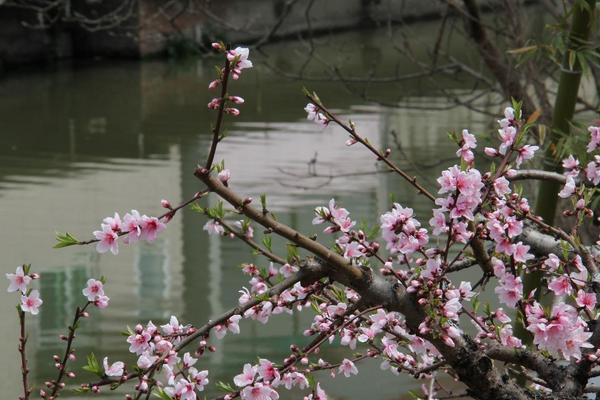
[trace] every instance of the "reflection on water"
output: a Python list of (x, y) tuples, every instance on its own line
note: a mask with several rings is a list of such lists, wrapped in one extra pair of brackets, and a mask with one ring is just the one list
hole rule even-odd
[[(206, 235), (202, 230), (203, 218), (187, 209), (176, 217), (161, 239), (150, 245), (144, 244), (122, 249), (118, 257), (96, 254), (92, 246), (52, 250), (54, 231), (69, 231), (81, 238), (88, 237), (104, 216), (136, 208), (147, 214), (159, 214), (161, 197), (176, 203), (201, 189), (191, 172), (206, 152), (212, 115), (205, 108), (210, 96), (205, 90), (215, 60), (209, 59), (179, 66), (163, 62), (95, 64), (4, 78), (0, 83), (0, 215), (5, 227), (1, 233), (4, 273), (21, 263), (31, 263), (42, 275), (40, 287), (44, 303), (40, 317), (28, 319), (30, 330), (29, 346), (33, 380), (38, 384), (54, 373), (51, 355), (61, 351), (62, 343), (56, 338), (71, 320), (73, 309), (84, 301), (81, 291), (88, 277), (107, 277), (106, 293), (112, 298), (111, 306), (85, 321), (76, 342), (80, 361), (90, 352), (133, 362), (120, 331), (139, 322), (151, 320), (161, 324), (173, 313), (185, 322), (199, 324), (236, 304), (237, 290), (248, 282), (238, 269), (241, 262), (265, 263), (236, 241)], [(233, 91), (247, 99), (240, 117), (228, 127), (228, 136), (217, 154), (233, 172), (232, 185), (238, 192), (255, 197), (267, 192), (270, 206), (284, 223), (309, 234), (318, 231), (311, 225), (312, 209), (334, 196), (359, 220), (372, 220), (389, 206), (391, 199), (413, 207), (427, 220), (427, 204), (391, 174), (362, 175), (375, 169), (374, 159), (358, 146), (345, 147), (345, 134), (335, 127), (321, 128), (304, 120), (302, 82), (286, 81), (260, 66), (235, 83)], [(396, 132), (403, 149), (392, 154), (399, 163), (431, 185), (434, 179), (428, 173), (442, 168), (453, 147), (447, 140), (446, 131), (468, 126), (476, 132), (487, 128), (476, 116), (463, 109), (430, 112), (382, 108), (364, 104), (330, 81), (309, 84), (326, 101), (355, 122), (375, 146), (397, 148), (390, 132)], [(201, 367), (210, 369), (210, 382), (229, 381), (244, 363), (259, 355), (278, 361), (287, 355), (290, 341), (303, 342), (302, 331), (312, 317), (308, 314), (274, 317), (268, 327), (243, 321), (241, 335), (217, 343), (218, 352), (201, 361)], [(324, 386), (334, 399), (367, 398), (391, 399), (418, 387), (419, 383), (380, 371), (375, 361), (354, 380), (324, 378)], [(14, 315), (14, 297), (2, 292), (0, 306), (2, 344), (2, 392), (14, 399), (19, 389), (18, 369), (15, 365), (17, 324)], [(368, 44), (354, 66), (357, 76), (376, 58), (383, 62), (385, 54), (372, 45), (376, 38), (363, 33), (361, 37)], [(406, 82), (406, 91), (420, 91), (420, 96), (405, 99), (412, 104), (447, 106), (419, 83)], [(334, 345), (325, 351), (329, 357), (341, 358), (344, 350)], [(308, 161), (316, 155), (316, 177), (308, 179)], [(106, 392), (96, 399), (114, 398), (118, 394)], [(385, 85), (377, 89), (384, 95), (389, 88)], [(376, 393), (369, 384), (377, 379)], [(207, 394), (217, 393), (212, 385)], [(280, 58), (279, 68), (287, 61)]]

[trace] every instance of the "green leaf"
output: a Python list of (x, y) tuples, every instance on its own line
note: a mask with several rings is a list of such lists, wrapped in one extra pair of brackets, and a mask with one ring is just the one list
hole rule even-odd
[(56, 240), (59, 242), (52, 247), (55, 248), (61, 248), (79, 244), (79, 241), (73, 236), (70, 233), (66, 232), (63, 234), (59, 232), (56, 232)]
[(190, 207), (191, 210), (198, 213), (203, 214), (205, 213), (205, 209), (202, 207), (197, 203), (192, 203)]
[(260, 198), (261, 206), (264, 214), (266, 212), (267, 208), (266, 197), (266, 193), (265, 195), (264, 193), (260, 195)]
[(263, 245), (270, 251), (272, 251), (272, 239), (270, 235), (265, 235), (262, 240)]
[(226, 392), (234, 392), (236, 391), (230, 384), (219, 381), (216, 385), (218, 389), (219, 389)]
[(292, 243), (287, 243), (287, 254), (286, 261), (287, 259), (288, 263), (292, 263), (295, 260), (299, 259), (299, 254), (297, 245), (296, 245)]
[(309, 387), (312, 389), (316, 388), (316, 382), (314, 376), (310, 373), (306, 372), (308, 373), (305, 373), (305, 376), (309, 384)]
[(82, 369), (97, 375), (101, 378), (104, 374), (104, 372), (97, 359), (94, 353), (90, 353), (87, 357), (87, 365), (83, 366)]

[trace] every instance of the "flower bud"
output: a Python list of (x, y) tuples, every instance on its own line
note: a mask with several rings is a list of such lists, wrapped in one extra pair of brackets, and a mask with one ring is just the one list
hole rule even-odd
[(160, 201), (162, 207), (171, 210), (172, 208), (172, 207), (169, 201), (165, 199), (162, 199), (161, 202)]
[(229, 96), (229, 100), (236, 104), (242, 104), (244, 103), (244, 99), (242, 97), (238, 96)]

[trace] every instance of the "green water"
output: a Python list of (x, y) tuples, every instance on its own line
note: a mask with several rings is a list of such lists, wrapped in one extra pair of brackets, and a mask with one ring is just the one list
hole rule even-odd
[[(80, 292), (89, 277), (106, 276), (111, 305), (107, 310), (92, 310), (92, 318), (83, 322), (76, 344), (79, 361), (89, 352), (133, 363), (121, 330), (147, 320), (162, 324), (172, 313), (185, 323), (199, 324), (237, 304), (238, 290), (248, 282), (238, 269), (241, 262), (267, 263), (237, 241), (207, 236), (202, 229), (205, 219), (188, 210), (177, 215), (161, 238), (151, 245), (122, 246), (119, 256), (97, 254), (92, 246), (53, 250), (54, 231), (69, 231), (81, 239), (90, 237), (103, 217), (135, 208), (146, 214), (161, 214), (160, 199), (167, 198), (175, 205), (203, 187), (191, 172), (207, 153), (210, 125), (214, 115), (205, 108), (212, 95), (205, 89), (217, 60), (209, 58), (178, 63), (158, 62), (134, 63), (96, 62), (61, 66), (45, 71), (14, 73), (0, 79), (0, 215), (4, 228), (0, 233), (2, 272), (12, 272), (18, 264), (29, 263), (43, 276), (37, 284), (44, 300), (40, 315), (26, 319), (30, 330), (28, 349), (32, 379), (36, 386), (56, 374), (51, 357), (63, 349), (57, 335), (64, 332), (75, 306), (85, 301)], [(453, 162), (454, 146), (447, 140), (447, 131), (468, 127), (479, 133), (490, 128), (489, 118), (462, 108), (449, 108), (452, 101), (439, 97), (439, 86), (458, 94), (470, 86), (467, 80), (410, 81), (373, 86), (368, 94), (390, 100), (402, 97), (401, 104), (412, 108), (384, 108), (367, 102), (333, 81), (306, 82), (284, 79), (255, 58), (257, 66), (232, 85), (231, 93), (245, 97), (241, 116), (227, 122), (228, 136), (219, 149), (216, 160), (224, 159), (232, 172), (231, 186), (239, 193), (257, 198), (262, 193), (268, 194), (269, 206), (283, 222), (309, 235), (319, 230), (311, 225), (312, 209), (334, 197), (358, 220), (373, 220), (390, 206), (390, 198), (415, 208), (425, 224), (430, 217), (429, 204), (393, 175), (362, 173), (375, 171), (375, 161), (362, 147), (345, 147), (346, 136), (337, 127), (322, 128), (305, 120), (302, 85), (317, 91), (325, 103), (356, 122), (358, 129), (380, 148), (393, 147), (393, 159), (432, 188), (438, 171)], [(308, 313), (273, 317), (268, 326), (242, 321), (242, 334), (215, 343), (218, 351), (200, 360), (200, 369), (210, 369), (208, 395), (217, 394), (214, 384), (219, 380), (230, 382), (246, 362), (261, 356), (278, 362), (288, 355), (290, 342), (306, 343), (302, 333), (313, 317)], [(334, 399), (398, 399), (401, 394), (420, 386), (420, 382), (379, 370), (377, 361), (366, 364), (354, 380), (321, 374), (323, 386)], [(17, 354), (16, 296), (0, 291), (2, 397), (15, 399), (20, 388)], [(345, 41), (359, 45), (360, 52), (343, 62), (350, 74), (361, 75), (378, 63), (378, 73), (385, 75), (396, 70), (412, 71), (381, 45), (381, 31), (345, 34)], [(287, 43), (268, 48), (272, 63), (282, 68), (300, 61), (284, 56)], [(335, 361), (343, 357), (347, 350), (334, 344), (321, 354)], [(308, 161), (317, 153), (316, 177), (308, 177)], [(123, 398), (106, 390), (95, 399)], [(403, 149), (399, 152), (391, 132), (395, 132)], [(283, 398), (298, 398), (300, 394), (282, 393)], [(94, 378), (82, 372), (77, 381)], [(326, 73), (316, 64), (312, 73)], [(63, 397), (80, 398), (66, 390)]]

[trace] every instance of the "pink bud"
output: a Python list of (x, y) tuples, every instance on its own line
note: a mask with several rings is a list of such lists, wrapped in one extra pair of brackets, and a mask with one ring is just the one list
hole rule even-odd
[(211, 45), (213, 49), (218, 50), (223, 50), (223, 46), (219, 43), (217, 42), (213, 42)]
[(229, 169), (223, 169), (222, 171), (218, 173), (218, 179), (226, 186), (231, 176), (231, 173)]
[(218, 109), (221, 103), (221, 99), (219, 98), (213, 98), (208, 104), (207, 106), (209, 109), (216, 110)]
[(240, 112), (237, 108), (225, 108), (224, 112), (225, 111), (228, 114), (235, 116), (237, 116), (241, 113)]
[(208, 88), (209, 90), (213, 90), (217, 88), (221, 82), (221, 81), (217, 79), (218, 80), (214, 80), (209, 83)]
[(169, 201), (165, 199), (162, 199), (161, 202), (160, 201), (162, 207), (170, 210), (172, 207)]
[(244, 99), (242, 97), (238, 96), (229, 96), (229, 100), (236, 104), (242, 104), (244, 103)]

